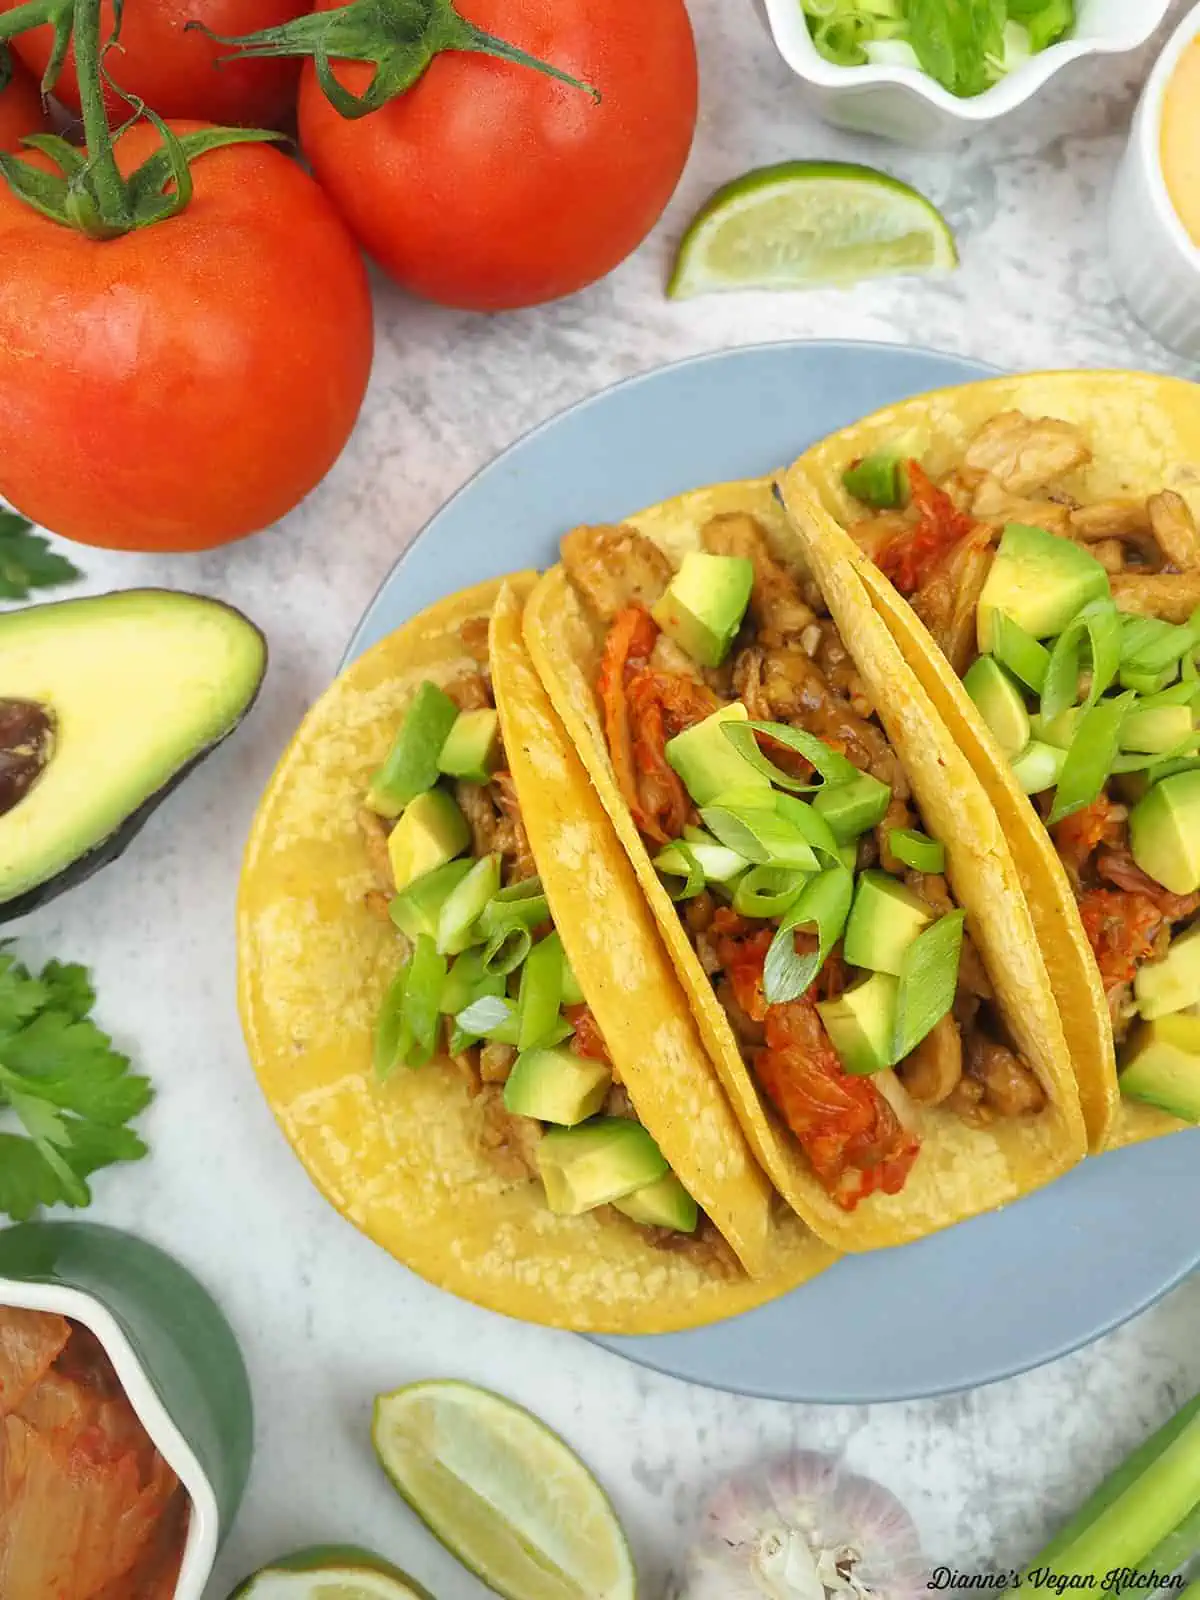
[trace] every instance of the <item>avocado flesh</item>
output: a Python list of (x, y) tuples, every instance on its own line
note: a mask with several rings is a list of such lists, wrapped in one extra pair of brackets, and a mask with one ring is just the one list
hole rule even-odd
[(982, 655), (992, 650), (992, 618), (996, 612), (1004, 613), (1037, 640), (1059, 633), (1086, 603), (1110, 594), (1109, 576), (1099, 561), (1080, 545), (1031, 525), (1007, 524), (979, 600), (977, 611), (978, 646)]
[(446, 775), (485, 785), (503, 760), (498, 714), (494, 709), (479, 709), (461, 713), (452, 726), (438, 757), (438, 769)]
[(1119, 1080), (1122, 1093), (1127, 1097), (1148, 1103), (1184, 1120), (1200, 1123), (1200, 1016), (1172, 1015), (1143, 1023), (1132, 1037), (1126, 1050)]
[(848, 1073), (862, 1075), (874, 1073), (889, 1066), (899, 984), (897, 977), (877, 971), (864, 981), (847, 990), (836, 1000), (817, 1003), (818, 1013), (843, 1066)]
[(443, 789), (431, 789), (420, 794), (409, 804), (388, 837), (388, 851), (397, 892), (402, 893), (417, 879), (443, 866), (468, 847), (470, 840), (470, 830), (465, 818), (453, 798)]
[(1030, 718), (1020, 691), (996, 660), (990, 656), (979, 656), (963, 678), (963, 685), (1005, 757), (1010, 759), (1020, 754), (1029, 742), (1031, 731)]
[(1196, 923), (1172, 941), (1163, 959), (1141, 966), (1135, 975), (1134, 992), (1140, 1014), (1147, 1021), (1181, 1011), (1200, 1001), (1200, 923)]
[(605, 1063), (580, 1056), (563, 1047), (527, 1049), (518, 1059), (505, 1085), (504, 1104), (509, 1112), (568, 1127), (584, 1122), (601, 1108), (611, 1085), (611, 1072)]
[(550, 1209), (558, 1214), (577, 1215), (623, 1197), (665, 1176), (670, 1168), (652, 1137), (640, 1124), (628, 1119), (599, 1117), (577, 1127), (552, 1129), (539, 1143), (537, 1158)]
[(697, 806), (709, 805), (720, 796), (735, 792), (749, 799), (752, 794), (763, 805), (771, 804), (771, 780), (751, 765), (735, 748), (722, 730), (725, 722), (745, 722), (750, 720), (745, 705), (734, 701), (668, 741), (663, 749), (668, 762), (680, 777)]
[[(171, 788), (238, 725), (255, 699), (266, 669), (266, 640), (239, 611), (206, 597), (160, 590), (132, 590), (20, 609), (0, 616), (0, 700), (41, 707), (50, 726), (45, 762), (18, 797), (6, 786), (9, 807), (0, 814), (0, 921), (25, 913), (90, 876), (124, 850)], [(28, 748), (28, 727), (15, 735)]]
[(721, 664), (743, 619), (753, 585), (753, 567), (749, 559), (689, 551), (661, 599), (651, 608), (655, 622), (696, 662), (711, 669)]
[(812, 798), (812, 806), (824, 819), (838, 844), (849, 844), (883, 819), (891, 799), (891, 787), (869, 774), (861, 773), (858, 777), (847, 782), (822, 786)]
[(694, 1233), (699, 1221), (698, 1205), (672, 1172), (655, 1182), (612, 1202), (614, 1208), (635, 1222), (647, 1226), (658, 1226), (686, 1233)]
[(895, 878), (881, 871), (869, 870), (860, 875), (843, 939), (843, 957), (852, 966), (900, 976), (905, 952), (931, 921), (932, 913), (927, 905)]
[(1130, 847), (1135, 863), (1147, 874), (1175, 894), (1188, 895), (1200, 887), (1200, 771), (1193, 770), (1175, 774), (1154, 784), (1132, 809), (1129, 816)]

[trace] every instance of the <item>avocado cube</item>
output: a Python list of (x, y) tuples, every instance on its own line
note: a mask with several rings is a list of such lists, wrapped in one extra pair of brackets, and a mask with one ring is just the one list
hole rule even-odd
[(734, 792), (756, 795), (762, 804), (770, 804), (772, 791), (769, 778), (754, 767), (734, 747), (722, 730), (724, 723), (749, 720), (748, 710), (742, 702), (732, 702), (668, 741), (665, 746), (666, 759), (680, 777), (697, 807), (708, 805), (719, 796)]
[(1192, 710), (1189, 704), (1167, 704), (1158, 706), (1135, 707), (1126, 717), (1121, 727), (1120, 745), (1123, 750), (1153, 754), (1163, 754), (1175, 749), (1189, 739), (1194, 730)]
[(1030, 738), (1030, 719), (1021, 691), (996, 660), (991, 655), (981, 655), (972, 664), (963, 678), (963, 686), (974, 703), (1005, 758), (1010, 760), (1024, 749)]
[(1040, 640), (1060, 633), (1086, 603), (1110, 594), (1109, 577), (1102, 564), (1081, 545), (1036, 527), (1013, 523), (1006, 526), (979, 600), (977, 611), (977, 634), (980, 653), (987, 654), (992, 650), (992, 616), (1003, 611), (1027, 633)]
[(614, 1208), (635, 1222), (645, 1226), (662, 1227), (689, 1234), (695, 1232), (699, 1219), (699, 1209), (695, 1201), (672, 1172), (655, 1182), (612, 1202)]
[(397, 892), (402, 892), (417, 879), (449, 862), (467, 848), (471, 836), (467, 821), (451, 796), (442, 789), (429, 789), (414, 798), (389, 835), (388, 851)]
[(438, 758), (438, 768), (444, 775), (485, 785), (503, 761), (498, 712), (490, 707), (461, 712), (447, 736)]
[(931, 909), (899, 880), (882, 871), (868, 870), (859, 877), (843, 940), (843, 956), (850, 965), (899, 977), (905, 952), (932, 920)]
[(452, 861), (418, 878), (391, 901), (389, 908), (392, 921), (413, 942), (423, 934), (436, 940), (439, 917), (443, 906), (450, 894), (472, 869), (470, 860), (461, 859)]
[(611, 1071), (603, 1062), (582, 1057), (563, 1047), (529, 1049), (518, 1057), (504, 1087), (504, 1105), (509, 1112), (568, 1127), (581, 1123), (600, 1109), (611, 1085)]
[(891, 800), (891, 789), (887, 784), (867, 773), (860, 773), (858, 777), (842, 783), (826, 784), (817, 791), (812, 800), (813, 809), (823, 817), (838, 844), (850, 843), (883, 819)]
[(390, 751), (383, 764), (370, 781), (366, 800), (369, 807), (385, 817), (397, 818), (415, 797), (433, 788), (438, 776), (438, 755), (459, 714), (457, 706), (439, 687), (425, 680), (417, 690), (406, 711)]
[(670, 1169), (653, 1138), (638, 1122), (625, 1118), (596, 1118), (575, 1128), (554, 1128), (538, 1143), (537, 1160), (550, 1209), (559, 1215), (578, 1215), (623, 1197), (665, 1176)]
[(1177, 1014), (1142, 1023), (1131, 1037), (1125, 1050), (1119, 1080), (1121, 1091), (1126, 1097), (1147, 1103), (1186, 1121), (1200, 1124), (1200, 1016)]
[(1173, 774), (1154, 784), (1132, 809), (1129, 818), (1131, 852), (1137, 865), (1153, 879), (1175, 894), (1188, 895), (1200, 888), (1200, 769)]
[(887, 972), (874, 972), (870, 977), (848, 989), (836, 1000), (817, 1003), (817, 1011), (846, 1072), (857, 1075), (872, 1074), (889, 1066), (894, 1030), (899, 980)]
[(1134, 993), (1140, 1015), (1147, 1021), (1180, 1011), (1200, 1002), (1200, 921), (1174, 939), (1163, 959), (1139, 967), (1134, 980)]
[(753, 586), (753, 565), (748, 559), (700, 552), (689, 552), (659, 601), (652, 608), (652, 614), (661, 629), (700, 665), (711, 668), (721, 665), (742, 622)]

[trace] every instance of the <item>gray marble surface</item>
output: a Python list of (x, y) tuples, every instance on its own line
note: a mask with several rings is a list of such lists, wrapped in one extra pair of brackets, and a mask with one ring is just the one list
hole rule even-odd
[[(1107, 1468), (1200, 1382), (1200, 1280), (1099, 1344), (1029, 1376), (963, 1397), (890, 1407), (825, 1409), (740, 1400), (645, 1374), (568, 1336), (504, 1322), (433, 1291), (398, 1268), (325, 1207), (286, 1148), (258, 1094), (244, 1054), (234, 1007), (233, 905), (240, 850), (257, 796), (301, 711), (328, 681), (351, 629), (399, 552), (462, 480), (531, 425), (608, 382), (688, 353), (760, 340), (825, 335), (932, 344), (1012, 366), (1171, 365), (1118, 304), (1104, 261), (1105, 196), (1149, 55), (1077, 66), (1014, 120), (951, 152), (917, 154), (835, 134), (813, 120), (749, 0), (691, 0), (702, 52), (703, 116), (694, 155), (671, 211), (645, 247), (604, 285), (559, 306), (490, 320), (431, 309), (379, 287), (377, 360), (366, 410), (345, 456), (320, 490), (284, 524), (234, 548), (193, 559), (85, 555), (91, 588), (159, 583), (210, 591), (241, 604), (269, 633), (273, 669), (248, 726), (160, 812), (122, 863), (19, 926), (32, 951), (85, 960), (96, 968), (103, 1021), (155, 1076), (160, 1095), (145, 1121), (154, 1157), (141, 1168), (102, 1178), (95, 1215), (169, 1245), (219, 1291), (245, 1345), (258, 1401), (258, 1454), (250, 1493), (210, 1591), (214, 1600), (256, 1563), (315, 1538), (358, 1540), (402, 1562), (442, 1600), (473, 1600), (484, 1593), (419, 1528), (374, 1467), (367, 1432), (372, 1395), (424, 1374), (463, 1375), (530, 1405), (579, 1449), (609, 1485), (635, 1543), (649, 1597), (657, 1597), (699, 1495), (728, 1469), (788, 1444), (845, 1448), (853, 1464), (885, 1480), (917, 1514), (930, 1557), (960, 1566), (1007, 1566), (1032, 1550)], [(963, 246), (961, 272), (940, 284), (896, 282), (791, 297), (735, 296), (670, 305), (661, 293), (670, 251), (690, 213), (716, 184), (752, 165), (803, 155), (879, 162), (923, 188), (949, 214)], [(453, 551), (446, 551), (446, 589), (455, 584)]]

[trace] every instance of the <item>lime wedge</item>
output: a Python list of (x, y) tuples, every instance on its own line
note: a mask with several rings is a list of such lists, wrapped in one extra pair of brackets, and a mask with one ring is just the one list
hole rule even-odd
[(680, 245), (666, 293), (676, 299), (710, 292), (745, 288), (801, 289), (825, 285), (846, 285), (874, 277), (950, 270), (959, 262), (951, 229), (937, 209), (915, 189), (871, 167), (848, 163), (795, 161), (754, 170), (719, 189), (694, 218)]
[(609, 1500), (588, 1470), (558, 1437), (530, 1413), (492, 1393), (463, 1382), (429, 1380), (377, 1398), (372, 1434), (378, 1458), (394, 1485), (434, 1535), (463, 1563), (506, 1600), (635, 1600), (636, 1576), (628, 1544)]
[(249, 1578), (235, 1590), (229, 1600), (431, 1600), (426, 1591), (389, 1563), (369, 1552), (350, 1546), (322, 1546), (309, 1548), (279, 1559)]

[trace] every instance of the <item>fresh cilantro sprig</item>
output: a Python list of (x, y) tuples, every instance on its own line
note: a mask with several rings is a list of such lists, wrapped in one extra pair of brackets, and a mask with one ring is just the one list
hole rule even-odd
[(92, 1201), (87, 1179), (93, 1172), (118, 1162), (140, 1160), (148, 1150), (128, 1124), (153, 1097), (148, 1079), (130, 1072), (130, 1059), (113, 1048), (111, 1041), (89, 1017), (96, 997), (85, 967), (50, 961), (36, 977), (6, 950), (0, 950), (0, 1213), (24, 1222), (40, 1207), (59, 1203), (84, 1208)]
[(32, 524), (14, 513), (0, 509), (0, 600), (26, 600), (32, 589), (53, 587), (73, 582), (82, 575), (70, 560), (52, 550), (46, 538), (32, 532)]

